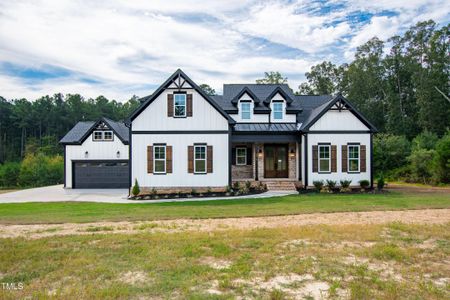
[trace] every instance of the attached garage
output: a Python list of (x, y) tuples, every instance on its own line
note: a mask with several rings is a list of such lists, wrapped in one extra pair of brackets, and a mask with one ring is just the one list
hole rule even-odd
[(131, 180), (129, 174), (129, 152), (128, 148), (129, 134), (129, 129), (122, 123), (103, 118), (98, 121), (85, 121), (77, 123), (66, 135), (60, 142), (64, 145), (65, 188), (89, 189), (98, 188), (125, 189), (129, 187)]
[(128, 161), (124, 160), (122, 161), (112, 160), (110, 161), (87, 161), (73, 162), (73, 181), (72, 188), (128, 188), (129, 172)]

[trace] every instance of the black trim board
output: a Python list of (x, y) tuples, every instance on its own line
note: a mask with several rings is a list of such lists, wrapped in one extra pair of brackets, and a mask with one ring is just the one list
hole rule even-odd
[(278, 92), (282, 96), (287, 103), (287, 104), (291, 104), (293, 101), (293, 99), (282, 89), (279, 86), (274, 90), (272, 92), (264, 101), (265, 104), (269, 104), (272, 100), (272, 99)]
[(233, 143), (257, 142), (269, 143), (274, 142), (272, 143), (287, 142), (296, 142), (299, 140), (298, 139), (297, 135), (287, 134), (252, 134), (254, 133), (241, 134), (237, 135), (233, 133), (231, 139)]
[(66, 145), (63, 145), (64, 151), (64, 157), (63, 155), (64, 163), (64, 188), (66, 187), (66, 158), (67, 160), (66, 151)]
[(131, 188), (133, 184), (132, 175), (132, 127), (130, 123), (129, 128), (129, 152), (128, 150), (129, 156), (129, 183), (128, 192), (128, 196), (131, 196)]
[(231, 103), (236, 105), (239, 101), (239, 100), (246, 92), (252, 99), (254, 103), (259, 103), (259, 99), (257, 97), (248, 87), (244, 87), (231, 101)]
[(305, 153), (304, 155), (305, 159), (304, 163), (305, 167), (305, 177), (304, 188), (306, 189), (308, 186), (308, 152), (308, 135), (306, 134), (304, 135), (305, 141)]
[(348, 131), (342, 130), (325, 130), (323, 131), (307, 131), (308, 134), (369, 134), (372, 132), (369, 130), (346, 130)]
[(151, 95), (141, 99), (145, 99), (141, 105), (134, 111), (128, 119), (126, 123), (130, 123), (160, 95), (171, 84), (173, 80), (177, 78), (178, 76), (182, 76), (189, 85), (196, 91), (210, 104), (227, 120), (229, 124), (234, 124), (235, 122), (213, 99), (209, 96), (194, 82), (180, 69), (178, 69)]

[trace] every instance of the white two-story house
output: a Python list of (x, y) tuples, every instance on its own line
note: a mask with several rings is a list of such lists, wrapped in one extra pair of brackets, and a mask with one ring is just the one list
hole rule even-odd
[[(372, 136), (376, 130), (364, 116), (356, 110), (350, 102), (341, 95), (304, 96), (294, 94), (287, 84), (224, 84), (223, 95), (208, 96), (182, 70), (177, 70), (151, 95), (141, 99), (142, 105), (124, 122), (128, 129), (126, 144), (128, 156), (126, 162), (128, 168), (122, 168), (122, 174), (116, 177), (127, 178), (128, 188), (137, 180), (143, 191), (151, 189), (173, 191), (210, 189), (222, 190), (236, 181), (264, 182), (274, 188), (292, 189), (296, 186), (311, 187), (316, 180), (341, 180), (351, 180), (354, 186), (361, 180), (368, 180), (373, 185), (372, 166)], [(87, 175), (73, 166), (75, 160), (67, 150), (76, 143), (80, 149), (77, 153), (84, 153), (84, 145), (79, 140), (73, 141), (73, 134), (69, 133), (72, 138), (70, 146), (66, 137), (61, 141), (66, 147), (66, 187), (96, 187), (96, 183), (89, 186), (73, 184), (73, 179), (79, 177), (77, 172)], [(102, 159), (109, 161), (116, 154), (115, 161), (123, 161), (117, 155), (116, 148), (111, 147), (111, 153), (105, 153), (105, 158), (94, 157), (91, 162), (97, 166)], [(80, 138), (95, 134), (97, 122), (85, 127), (85, 132), (78, 132)], [(107, 171), (110, 166), (104, 163), (96, 174), (112, 174)], [(112, 179), (104, 178), (98, 181), (105, 182)], [(112, 124), (104, 124), (107, 131)], [(117, 187), (113, 182), (106, 187)], [(110, 130), (114, 137), (118, 132)]]

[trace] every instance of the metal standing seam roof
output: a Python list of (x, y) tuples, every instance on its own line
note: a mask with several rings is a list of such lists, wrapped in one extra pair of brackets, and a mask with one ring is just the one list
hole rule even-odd
[(237, 123), (234, 127), (234, 131), (239, 132), (292, 132), (297, 131), (297, 127), (296, 123), (242, 123)]

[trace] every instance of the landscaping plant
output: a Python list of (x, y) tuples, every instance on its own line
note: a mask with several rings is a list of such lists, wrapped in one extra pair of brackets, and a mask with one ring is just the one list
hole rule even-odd
[(370, 186), (370, 182), (367, 180), (360, 180), (359, 183), (362, 190), (364, 191)]
[(349, 192), (351, 191), (350, 186), (350, 185), (352, 181), (353, 180), (340, 180), (341, 189), (339, 190), (342, 192)]
[(140, 194), (140, 189), (137, 179), (135, 179), (135, 181), (134, 185), (132, 189), (132, 192), (133, 196), (136, 196)]
[(324, 184), (323, 180), (318, 180), (320, 181), (313, 181), (313, 185), (314, 185), (316, 191), (319, 192), (321, 191), (324, 185)]

